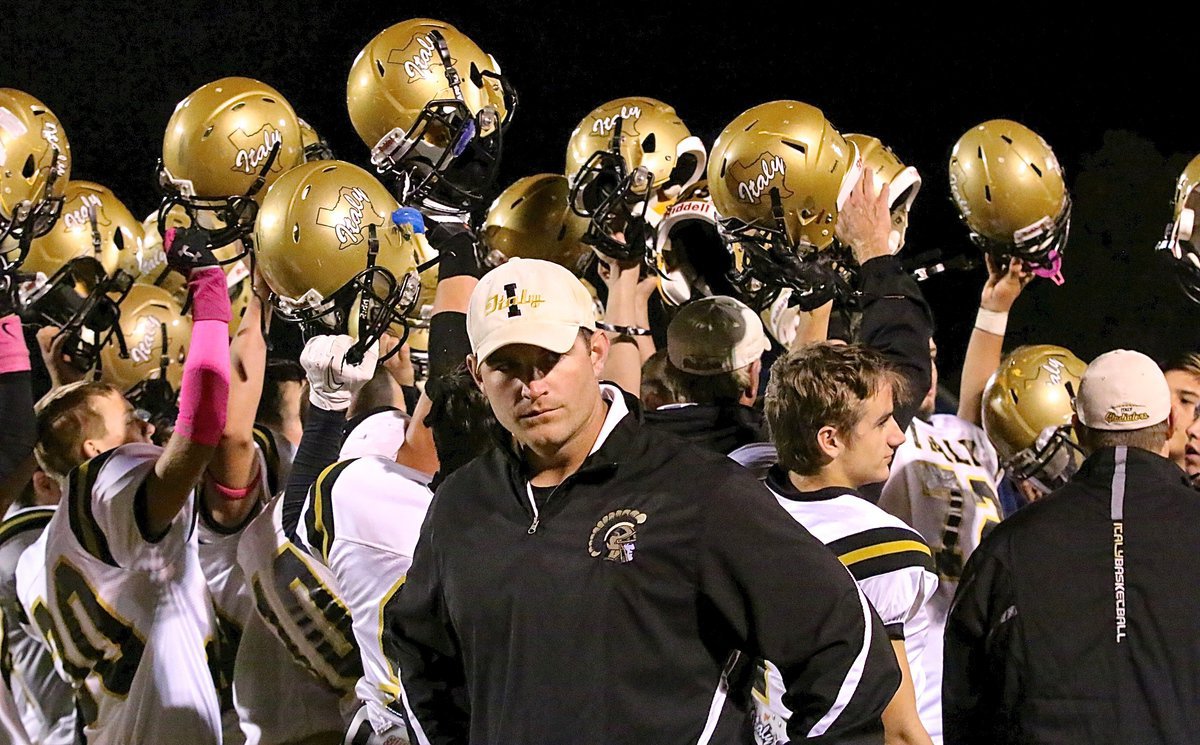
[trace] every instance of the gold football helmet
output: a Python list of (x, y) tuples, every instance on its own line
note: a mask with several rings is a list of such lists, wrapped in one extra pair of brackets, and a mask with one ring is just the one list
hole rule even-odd
[(890, 209), (893, 221), (889, 241), (893, 255), (903, 247), (911, 207), (923, 182), (915, 167), (904, 165), (890, 148), (885, 145), (877, 138), (861, 134), (846, 134), (845, 139), (856, 146), (862, 161), (864, 172), (873, 174), (877, 193), (884, 183), (890, 186)]
[(542, 259), (558, 263), (581, 277), (592, 258), (592, 251), (581, 241), (589, 223), (573, 213), (568, 204), (569, 191), (567, 177), (554, 174), (540, 174), (520, 179), (503, 191), (489, 209), (480, 234), (488, 252), (484, 262), (492, 268), (514, 257)]
[(164, 192), (162, 212), (181, 204), (194, 223), (198, 211), (212, 214), (225, 227), (212, 233), (212, 247), (226, 245), (250, 232), (267, 187), (285, 172), (304, 161), (300, 126), (292, 107), (277, 90), (251, 78), (228, 77), (203, 85), (177, 104), (165, 131), (158, 181)]
[(308, 326), (319, 325), (350, 333), (357, 327), (360, 351), (367, 349), (389, 326), (401, 338), (407, 331), (404, 316), (416, 307), (422, 286), (416, 271), (418, 246), (425, 238), (416, 228), (398, 223), (394, 213), (403, 212), (388, 190), (367, 171), (342, 161), (318, 161), (300, 166), (285, 174), (268, 191), (255, 225), (256, 265), (273, 293), (273, 301), (282, 318)]
[(1200, 180), (1200, 154), (1189, 162), (1177, 180), (1173, 204), (1173, 219), (1167, 226), (1164, 238), (1156, 247), (1166, 252), (1173, 258), (1179, 284), (1188, 298), (1200, 304), (1200, 232), (1197, 228), (1197, 215), (1200, 210), (1200, 190), (1195, 189)]
[(304, 162), (310, 162), (318, 160), (333, 160), (335, 157), (328, 143), (307, 121), (298, 117), (297, 121), (300, 128), (300, 135)]
[(953, 200), (975, 243), (995, 259), (998, 266), (1006, 266), (1010, 258), (1019, 258), (1037, 274), (1062, 285), (1061, 264), (1069, 232), (1071, 201), (1065, 185), (1062, 169), (1049, 145), (1036, 133), (1019, 123), (1007, 120), (990, 120), (967, 131), (954, 146), (949, 160), (949, 178)]
[(70, 146), (59, 120), (48, 107), (32, 96), (16, 89), (0, 88), (0, 247), (0, 265), (12, 267), (20, 264), (32, 238), (45, 235), (56, 222), (63, 206), (63, 193), (70, 176), (71, 165)]
[(706, 180), (701, 180), (685, 190), (667, 210), (657, 227), (656, 262), (659, 278), (659, 292), (664, 301), (671, 306), (681, 306), (694, 299), (714, 295), (726, 295), (740, 298), (740, 294), (729, 278), (736, 260), (719, 232), (719, 216), (711, 198)]
[(141, 224), (109, 188), (96, 183), (87, 181), (68, 181), (64, 190), (61, 216), (46, 235), (33, 240), (23, 265), (23, 271), (32, 274), (41, 273), (50, 278), (69, 261), (80, 256), (95, 257), (109, 275), (122, 264), (136, 257), (142, 245), (143, 229)]
[(703, 176), (706, 159), (705, 149), (700, 139), (692, 135), (671, 106), (655, 99), (639, 97), (613, 99), (588, 113), (571, 134), (566, 157), (566, 173), (571, 187), (570, 204), (574, 213), (591, 221), (584, 241), (606, 255), (622, 260), (644, 260), (653, 266), (654, 225), (667, 205)]
[(142, 284), (135, 284), (120, 304), (120, 317), (121, 343), (115, 337), (100, 350), (101, 379), (112, 383), (126, 392), (142, 381), (154, 378), (165, 379), (176, 392), (181, 382), (183, 365), (191, 338), (192, 322), (190, 318), (182, 314), (180, 303), (164, 289)]
[[(729, 240), (739, 243), (746, 256), (746, 267), (735, 280), (740, 284), (793, 289), (792, 299), (806, 309), (816, 308), (847, 287), (841, 266), (846, 258), (828, 249), (833, 243), (838, 211), (861, 175), (862, 165), (855, 146), (840, 135), (817, 108), (801, 102), (784, 100), (759, 105), (738, 116), (721, 133), (715, 143), (708, 164), (708, 180), (714, 204), (722, 218), (722, 226)], [(761, 293), (760, 301), (770, 302), (775, 296)]]
[(1082, 460), (1072, 429), (1074, 402), (1086, 365), (1066, 348), (1050, 345), (1022, 346), (1010, 353), (990, 379), (983, 395), (982, 412), (983, 427), (999, 456), (1003, 467), (1017, 480), (1031, 479), (1042, 491), (1050, 491), (1066, 482)]
[(423, 209), (457, 214), (483, 205), (494, 187), (504, 132), (516, 108), (516, 97), (495, 60), (456, 28), (442, 21), (420, 18), (398, 23), (377, 34), (360, 52), (352, 64), (347, 85), (347, 104), (352, 124), (364, 143), (371, 149), (371, 160), (379, 172), (396, 178), (404, 204), (419, 204)]

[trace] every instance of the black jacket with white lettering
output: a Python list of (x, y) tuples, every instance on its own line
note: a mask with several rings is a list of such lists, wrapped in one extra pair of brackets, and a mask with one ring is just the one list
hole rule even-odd
[(894, 655), (878, 618), (863, 601), (849, 574), (826, 548), (786, 514), (760, 483), (731, 461), (642, 426), (637, 401), (606, 384), (604, 393), (612, 402), (598, 449), (541, 505), (537, 528), (520, 459), (501, 449), (472, 461), (449, 477), (435, 495), (404, 588), (385, 612), (386, 633), (395, 647), (415, 742), (532, 745), (583, 743), (747, 743), (752, 735), (747, 716), (750, 679), (728, 683), (724, 672), (741, 654), (776, 660), (790, 691), (783, 701), (796, 713), (789, 728), (794, 741), (816, 743), (882, 743), (880, 715), (900, 682)]
[(1200, 729), (1200, 503), (1200, 497), (1186, 485), (1184, 474), (1171, 461), (1142, 449), (1106, 448), (1091, 455), (1068, 485), (1021, 510), (995, 527), (968, 560), (946, 627), (943, 690), (944, 741), (946, 745), (1016, 743), (1195, 743)]

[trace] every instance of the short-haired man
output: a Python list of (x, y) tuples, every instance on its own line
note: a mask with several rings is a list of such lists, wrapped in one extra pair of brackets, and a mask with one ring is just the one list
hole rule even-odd
[(1200, 606), (1194, 589), (1199, 585), (1200, 504), (1178, 467), (1166, 457), (1172, 426), (1170, 389), (1154, 361), (1137, 352), (1118, 350), (1096, 357), (1083, 374), (1075, 403), (1074, 429), (1087, 459), (1067, 484), (1004, 520), (987, 536), (969, 560), (947, 623), (943, 705), (946, 745), (1045, 742), (1131, 743), (1192, 743), (1200, 726)]
[[(828, 547), (848, 569), (884, 623), (904, 680), (882, 717), (889, 742), (929, 744), (930, 738), (918, 717), (919, 697), (935, 695), (923, 682), (923, 659), (929, 623), (924, 607), (936, 590), (937, 581), (930, 550), (918, 533), (865, 499), (856, 489), (886, 480), (896, 448), (904, 442), (904, 434), (895, 419), (893, 391), (902, 389), (906, 382), (880, 353), (865, 347), (821, 342), (793, 351), (773, 364), (765, 402), (766, 415), (778, 453), (778, 464), (770, 469), (765, 482), (788, 513)], [(768, 664), (758, 699), (759, 720), (778, 725), (787, 715), (786, 701), (776, 699), (773, 668)], [(760, 743), (787, 740), (776, 730), (776, 740), (760, 738)]]
[(683, 306), (668, 326), (667, 365), (676, 402), (645, 413), (647, 426), (671, 432), (697, 445), (721, 454), (727, 454), (740, 447), (766, 439), (761, 413), (752, 408), (758, 396), (762, 354), (771, 347), (760, 318), (746, 305), (731, 297), (713, 296), (697, 300)]
[(784, 514), (760, 484), (729, 460), (642, 427), (635, 398), (598, 379), (608, 353), (608, 339), (595, 330), (591, 297), (570, 271), (548, 262), (515, 258), (485, 275), (471, 296), (467, 325), (473, 353), (467, 363), (512, 442), (463, 465), (439, 487), (424, 524), (409, 573), (385, 630), (395, 639), (410, 727), (416, 742), (568, 743), (573, 742), (744, 742), (746, 681), (730, 677), (747, 657), (771, 656), (783, 672), (784, 700), (796, 713), (787, 725), (791, 739), (841, 743), (880, 742), (879, 716), (900, 679), (881, 626), (836, 558)]
[(1170, 449), (1168, 456), (1174, 463), (1184, 470), (1188, 470), (1187, 459), (1188, 431), (1195, 417), (1196, 408), (1200, 401), (1200, 353), (1190, 352), (1173, 359), (1161, 366), (1172, 395), (1172, 411), (1174, 426), (1174, 432), (1169, 442)]

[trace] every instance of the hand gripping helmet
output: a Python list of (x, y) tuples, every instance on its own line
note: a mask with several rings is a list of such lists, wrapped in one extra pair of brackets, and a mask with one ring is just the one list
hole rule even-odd
[(279, 92), (264, 83), (245, 77), (227, 77), (202, 86), (178, 103), (166, 127), (158, 181), (164, 193), (162, 212), (181, 204), (194, 223), (199, 212), (206, 213), (205, 227), (222, 224), (211, 236), (211, 248), (227, 245), (252, 231), (255, 215), (268, 187), (282, 174), (303, 161), (300, 127), (292, 107)]
[(1007, 120), (991, 120), (969, 129), (955, 144), (949, 160), (949, 178), (953, 200), (975, 243), (1002, 267), (1012, 258), (1019, 258), (1037, 274), (1062, 285), (1061, 264), (1069, 232), (1071, 202), (1058, 161), (1048, 144), (1033, 131), (1018, 123)]
[[(730, 241), (740, 244), (745, 264), (736, 281), (745, 287), (792, 288), (792, 299), (806, 310), (821, 306), (840, 291), (848, 291), (840, 269), (841, 257), (829, 249), (833, 243), (838, 212), (861, 174), (861, 162), (854, 145), (843, 138), (816, 107), (796, 101), (776, 101), (754, 107), (735, 118), (716, 139), (708, 165), (708, 180), (712, 199), (722, 219), (722, 227)], [(760, 302), (773, 300), (775, 295), (754, 290)]]
[(571, 188), (571, 207), (574, 213), (591, 221), (584, 240), (602, 253), (618, 260), (643, 260), (653, 265), (654, 227), (666, 206), (684, 190), (703, 176), (706, 157), (703, 143), (689, 131), (671, 106), (655, 99), (630, 97), (613, 100), (591, 111), (570, 135), (566, 160), (566, 172)]
[(1200, 154), (1189, 162), (1177, 180), (1173, 204), (1173, 220), (1167, 227), (1164, 238), (1156, 248), (1166, 251), (1173, 258), (1180, 286), (1189, 299), (1200, 304), (1200, 228), (1197, 224), (1197, 216), (1200, 211), (1200, 190), (1195, 188), (1200, 182)]
[(894, 255), (902, 248), (908, 223), (909, 213), (922, 184), (921, 177), (914, 167), (904, 165), (893, 151), (876, 138), (861, 134), (846, 134), (845, 139), (855, 145), (862, 161), (864, 173), (872, 173), (877, 193), (884, 183), (890, 186), (890, 201), (889, 206), (892, 216), (892, 228), (889, 238), (889, 245)]
[(491, 195), (501, 154), (503, 134), (516, 108), (516, 97), (495, 60), (449, 23), (428, 19), (413, 19), (388, 27), (369, 42), (353, 61), (347, 85), (347, 104), (351, 121), (363, 142), (371, 149), (371, 159), (379, 173), (396, 178), (403, 203), (454, 215), (482, 207)]
[(656, 264), (659, 276), (659, 292), (665, 303), (674, 306), (681, 306), (694, 299), (715, 295), (741, 296), (728, 277), (735, 267), (734, 258), (719, 231), (719, 216), (710, 196), (707, 181), (701, 180), (688, 189), (668, 208), (657, 227)]
[(23, 271), (30, 274), (42, 273), (50, 278), (69, 261), (79, 256), (89, 256), (98, 260), (106, 273), (112, 274), (122, 263), (135, 258), (143, 242), (143, 226), (111, 190), (101, 184), (85, 181), (68, 181), (64, 191), (61, 215), (48, 233), (32, 242), (23, 266)]
[(335, 157), (328, 143), (308, 122), (301, 118), (296, 118), (300, 129), (300, 135), (304, 162), (310, 162), (318, 160), (333, 160)]
[(568, 204), (569, 191), (567, 177), (555, 174), (539, 174), (520, 179), (502, 192), (489, 208), (482, 229), (482, 239), (488, 251), (485, 261), (489, 266), (497, 266), (512, 258), (535, 258), (556, 262), (581, 277), (593, 257), (591, 250), (581, 241), (589, 223), (573, 213)]
[(357, 335), (360, 354), (390, 328), (401, 338), (408, 332), (405, 317), (417, 304), (421, 285), (416, 270), (417, 246), (425, 237), (410, 223), (398, 223), (396, 215), (414, 211), (401, 209), (388, 190), (367, 171), (342, 161), (319, 161), (299, 166), (281, 177), (269, 190), (257, 219), (255, 231), (257, 266), (272, 292), (274, 305), (285, 320)]
[(70, 176), (71, 163), (69, 143), (58, 119), (44, 104), (24, 92), (9, 88), (0, 88), (0, 248), (0, 268), (20, 265), (31, 239), (43, 235), (55, 224), (62, 207), (64, 189)]
[(1067, 481), (1081, 462), (1081, 453), (1075, 444), (1071, 423), (1075, 398), (1086, 365), (1066, 348), (1049, 345), (1022, 346), (1009, 354), (989, 381), (983, 395), (982, 408), (983, 427), (1000, 458), (1002, 466), (1017, 480), (1032, 480), (1042, 491), (1051, 491)]

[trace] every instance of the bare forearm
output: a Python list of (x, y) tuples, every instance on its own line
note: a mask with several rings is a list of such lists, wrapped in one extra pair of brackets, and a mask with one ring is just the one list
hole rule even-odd
[(932, 745), (932, 741), (920, 720), (917, 709), (914, 684), (903, 640), (893, 640), (892, 644), (902, 676), (900, 687), (883, 713), (882, 720), (884, 725), (886, 745)]
[(981, 423), (982, 396), (988, 380), (1000, 365), (1004, 337), (977, 328), (972, 331), (963, 365), (960, 386), (958, 417), (977, 425)]

